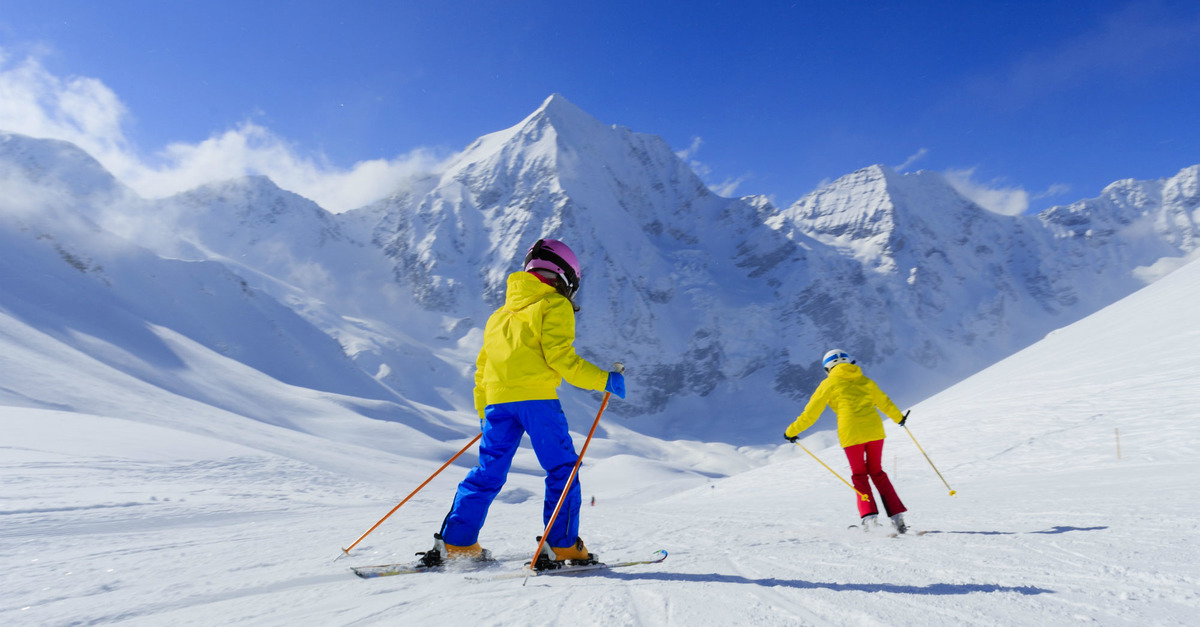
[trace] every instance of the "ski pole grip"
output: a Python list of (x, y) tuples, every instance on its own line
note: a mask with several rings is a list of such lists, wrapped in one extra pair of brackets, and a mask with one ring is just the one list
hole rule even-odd
[(623, 374), (625, 367), (623, 363), (619, 362), (614, 362), (613, 367), (613, 371)]

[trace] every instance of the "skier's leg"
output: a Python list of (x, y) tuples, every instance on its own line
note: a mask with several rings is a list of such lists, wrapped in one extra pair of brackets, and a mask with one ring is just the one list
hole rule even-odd
[[(578, 458), (571, 439), (566, 419), (559, 400), (524, 401), (520, 415), (526, 430), (529, 434), (539, 463), (547, 471), (543, 523), (548, 523)], [(574, 547), (578, 538), (579, 517), (581, 502), (581, 488), (577, 477), (567, 491), (567, 496), (546, 539), (549, 547)]]
[(878, 509), (870, 485), (866, 459), (866, 444), (848, 446), (844, 449), (850, 465), (852, 482), (856, 490), (868, 496), (868, 500), (864, 501), (859, 496), (855, 496), (860, 517), (878, 514)]
[(447, 545), (470, 546), (477, 542), (479, 532), (485, 521), (489, 507), (505, 483), (514, 455), (524, 432), (520, 423), (512, 412), (510, 403), (487, 406), (485, 413), (485, 420), (480, 444), (478, 465), (472, 469), (458, 487), (452, 508), (443, 523), (441, 534)]
[(907, 511), (897, 494), (887, 475), (882, 468), (882, 453), (884, 440), (880, 439), (866, 443), (866, 460), (867, 472), (878, 491), (888, 517)]

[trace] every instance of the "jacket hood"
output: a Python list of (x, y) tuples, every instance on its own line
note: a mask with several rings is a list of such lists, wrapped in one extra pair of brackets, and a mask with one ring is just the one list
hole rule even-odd
[(863, 376), (861, 368), (855, 364), (842, 363), (835, 366), (829, 373), (828, 377), (835, 377), (841, 379), (850, 380), (860, 378)]
[(510, 274), (507, 280), (507, 287), (504, 308), (512, 310), (521, 310), (551, 294), (557, 294), (555, 288), (543, 282), (537, 277), (525, 271), (521, 271)]

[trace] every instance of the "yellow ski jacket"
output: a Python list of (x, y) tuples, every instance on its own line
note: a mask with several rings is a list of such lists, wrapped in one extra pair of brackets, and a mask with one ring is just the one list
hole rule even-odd
[(876, 383), (864, 375), (858, 365), (843, 363), (835, 366), (817, 388), (802, 413), (785, 431), (787, 438), (797, 435), (817, 421), (827, 405), (837, 414), (839, 443), (843, 448), (885, 438), (882, 420), (876, 411), (876, 407), (898, 424), (903, 418), (902, 413), (889, 397), (880, 390)]
[(531, 273), (521, 271), (508, 276), (505, 304), (490, 316), (485, 327), (483, 345), (477, 357), (474, 394), (475, 406), (482, 420), (486, 405), (519, 401), (557, 399), (556, 389), (564, 379), (571, 384), (584, 389), (603, 390), (607, 382), (608, 372), (578, 356), (573, 346), (575, 335), (574, 311), (571, 302)]

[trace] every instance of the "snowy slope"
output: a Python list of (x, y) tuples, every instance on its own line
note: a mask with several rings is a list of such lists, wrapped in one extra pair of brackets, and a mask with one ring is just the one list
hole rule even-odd
[[(114, 185), (84, 189), (41, 186), (18, 168), (0, 168), (0, 183), (6, 191), (0, 201), (0, 272), (6, 279), (0, 286), (0, 310), (100, 361), (170, 391), (226, 407), (228, 395), (207, 393), (195, 381), (188, 382), (186, 364), (164, 343), (162, 329), (179, 335), (287, 384), (373, 400), (400, 400), (346, 358), (339, 344), (291, 308), (250, 286), (226, 265), (207, 260), (167, 259), (104, 230), (92, 219), (123, 192)], [(27, 141), (32, 153), (55, 145)], [(270, 420), (260, 411), (244, 414)]]
[[(617, 427), (590, 453), (582, 475), (585, 496), (596, 495), (596, 506), (585, 508), (582, 532), (591, 549), (608, 558), (639, 557), (658, 547), (672, 552), (664, 564), (571, 578), (470, 582), (457, 572), (364, 581), (349, 575), (346, 564), (409, 559), (427, 545), (465, 468), (454, 465), (341, 562), (332, 559), (466, 440), (392, 453), (244, 419), (160, 391), (94, 360), (6, 314), (0, 316), (2, 356), (6, 386), (56, 397), (70, 382), (69, 406), (55, 409), (2, 407), (0, 538), (0, 622), (16, 625), (115, 624), (275, 624), (364, 625), (405, 623), (643, 625), (807, 624), (982, 625), (1096, 623), (1108, 625), (1190, 624), (1200, 607), (1200, 546), (1193, 479), (1198, 474), (1195, 382), (1200, 375), (1200, 334), (1193, 313), (1200, 305), (1200, 263), (1193, 263), (1110, 307), (1060, 331), (912, 409), (911, 429), (958, 494), (953, 499), (905, 434), (892, 426), (884, 459), (922, 537), (891, 538), (843, 529), (856, 519), (849, 490), (798, 448), (784, 444), (727, 454), (694, 444), (650, 441)], [(534, 546), (542, 480), (525, 448), (481, 539), (514, 569)], [(253, 392), (312, 410), (312, 425), (336, 421), (336, 432), (386, 438), (378, 422), (333, 410), (325, 398), (298, 396), (197, 346), (184, 352), (190, 364), (207, 375), (240, 374)], [(828, 432), (816, 432), (804, 444), (842, 474), (846, 466)]]

